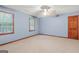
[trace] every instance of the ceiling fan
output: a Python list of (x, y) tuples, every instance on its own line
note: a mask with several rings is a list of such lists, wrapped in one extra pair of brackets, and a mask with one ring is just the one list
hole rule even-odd
[(40, 10), (37, 11), (37, 15), (44, 16), (56, 16), (56, 10), (50, 6), (45, 5), (41, 5), (43, 6), (40, 6)]

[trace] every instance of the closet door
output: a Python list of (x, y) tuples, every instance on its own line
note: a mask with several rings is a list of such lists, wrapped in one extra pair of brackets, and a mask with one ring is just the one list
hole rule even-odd
[(68, 38), (77, 39), (78, 39), (78, 17), (76, 16), (69, 16), (68, 19)]

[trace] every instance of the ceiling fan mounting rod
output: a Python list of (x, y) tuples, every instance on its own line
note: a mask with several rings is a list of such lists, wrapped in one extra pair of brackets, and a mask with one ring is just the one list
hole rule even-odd
[(46, 10), (50, 9), (50, 7), (45, 5), (40, 7), (42, 8), (40, 9), (48, 9)]

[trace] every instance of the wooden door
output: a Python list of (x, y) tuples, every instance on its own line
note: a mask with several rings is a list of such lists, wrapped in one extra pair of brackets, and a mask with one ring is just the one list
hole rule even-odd
[(76, 16), (69, 16), (68, 19), (68, 38), (77, 39), (78, 39), (78, 17)]

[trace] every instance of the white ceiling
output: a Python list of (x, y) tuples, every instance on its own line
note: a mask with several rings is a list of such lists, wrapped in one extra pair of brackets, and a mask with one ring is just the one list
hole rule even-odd
[[(40, 13), (41, 9), (40, 10), (41, 5), (6, 5), (6, 7), (14, 9), (28, 14), (31, 15), (39, 17), (40, 17), (44, 16)], [(56, 14), (59, 15), (67, 13), (70, 13), (79, 11), (79, 5), (47, 5), (52, 8), (50, 9), (52, 10), (56, 10), (53, 12), (52, 13), (51, 11), (52, 17), (55, 11), (56, 11)]]

